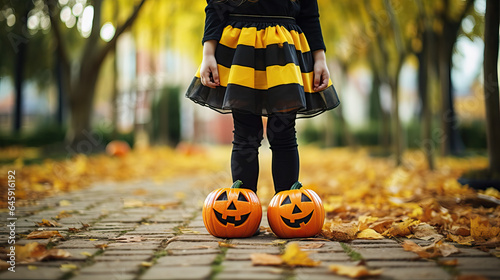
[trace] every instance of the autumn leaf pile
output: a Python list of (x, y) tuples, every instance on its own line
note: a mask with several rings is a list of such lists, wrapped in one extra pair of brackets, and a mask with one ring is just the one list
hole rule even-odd
[(21, 157), (12, 164), (0, 166), (0, 209), (6, 209), (7, 193), (8, 171), (13, 169), (16, 173), (15, 191), (16, 207), (36, 202), (40, 198), (87, 187), (94, 182), (109, 181), (151, 180), (160, 182), (173, 177), (184, 177), (212, 173), (222, 169), (218, 155), (217, 149), (209, 151), (205, 149), (188, 145), (183, 145), (175, 149), (164, 147), (158, 147), (133, 151), (121, 157), (110, 156), (106, 154), (91, 155), (89, 156), (81, 154), (62, 160), (55, 160), (47, 159), (42, 164), (24, 165)]
[(370, 157), (365, 150), (352, 151), (345, 149), (328, 150), (306, 149), (302, 152), (301, 179), (304, 185), (317, 191), (323, 199), (328, 218), (323, 231), (323, 236), (330, 239), (347, 241), (358, 238), (372, 239), (409, 237), (437, 241), (444, 238), (464, 245), (495, 247), (500, 244), (500, 208), (498, 203), (500, 194), (496, 189), (490, 189), (485, 193), (478, 195), (476, 191), (458, 183), (457, 178), (467, 170), (484, 168), (488, 165), (486, 159), (481, 157), (469, 158), (438, 158), (436, 170), (430, 171), (422, 154), (416, 151), (405, 154), (403, 166), (396, 167), (391, 159)]
[[(417, 151), (405, 153), (403, 166), (396, 167), (393, 159), (371, 157), (366, 149), (322, 149), (302, 146), (300, 150), (301, 172), (300, 179), (305, 188), (312, 188), (322, 197), (327, 216), (322, 237), (334, 240), (345, 241), (359, 238), (371, 239), (412, 237), (436, 241), (444, 239), (466, 245), (487, 246), (498, 246), (500, 237), (500, 207), (485, 207), (479, 198), (485, 197), (497, 203), (500, 193), (493, 188), (480, 195), (474, 190), (459, 184), (456, 179), (467, 170), (487, 168), (487, 159), (483, 157), (453, 158), (438, 158), (434, 172), (428, 169), (423, 154)], [(41, 197), (83, 188), (94, 182), (105, 181), (148, 180), (161, 181), (174, 177), (185, 177), (203, 174), (219, 174), (220, 180), (200, 181), (200, 187), (210, 190), (232, 184), (229, 170), (230, 147), (201, 148), (187, 145), (174, 149), (160, 147), (133, 151), (122, 157), (114, 157), (103, 154), (90, 156), (80, 155), (60, 161), (48, 160), (38, 165), (23, 165), (21, 158), (13, 164), (0, 167), (1, 197), (0, 207), (5, 208), (8, 170), (16, 170), (16, 206), (34, 202)], [(261, 169), (258, 194), (265, 208), (274, 193), (270, 169), (270, 152), (261, 148)]]

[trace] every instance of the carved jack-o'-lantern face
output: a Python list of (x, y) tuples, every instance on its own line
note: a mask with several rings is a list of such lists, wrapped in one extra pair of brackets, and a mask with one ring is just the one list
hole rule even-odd
[(262, 215), (262, 211), (260, 202), (256, 194), (252, 190), (238, 188), (242, 185), (241, 181), (236, 181), (231, 188), (221, 188), (213, 191), (207, 197), (203, 209), (203, 220), (208, 232), (214, 236), (227, 238), (242, 237), (248, 237), (253, 235), (259, 227)]
[(301, 184), (298, 182), (293, 185), (291, 190), (281, 192), (275, 195), (271, 201), (268, 208), (268, 220), (272, 230), (277, 235), (282, 238), (307, 237), (315, 235), (321, 231), (323, 224), (325, 215), (323, 206), (320, 198), (315, 192), (309, 189), (301, 189)]

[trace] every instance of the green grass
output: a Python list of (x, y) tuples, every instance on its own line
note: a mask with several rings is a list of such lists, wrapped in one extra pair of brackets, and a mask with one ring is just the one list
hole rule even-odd
[(352, 261), (359, 261), (363, 260), (363, 258), (361, 254), (357, 252), (348, 245), (344, 243), (340, 242), (340, 244), (344, 251), (349, 257)]

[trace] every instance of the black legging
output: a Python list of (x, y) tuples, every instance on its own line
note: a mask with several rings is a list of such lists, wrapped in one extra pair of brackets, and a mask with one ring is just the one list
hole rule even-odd
[[(269, 141), (272, 152), (272, 174), (276, 193), (280, 191), (287, 190), (298, 180), (299, 170), (299, 156), (298, 152), (295, 125), (296, 113), (286, 114), (273, 114), (268, 117), (267, 128), (267, 137)], [(256, 191), (259, 171), (258, 150), (261, 144), (263, 137), (263, 124), (261, 116), (233, 111), (234, 131), (234, 137), (231, 161), (231, 168), (233, 181), (240, 180), (243, 182), (242, 187)]]

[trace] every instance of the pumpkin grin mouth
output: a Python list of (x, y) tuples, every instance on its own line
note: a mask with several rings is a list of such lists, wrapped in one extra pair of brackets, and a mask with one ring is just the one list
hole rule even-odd
[(219, 222), (226, 226), (229, 223), (234, 224), (235, 227), (239, 226), (246, 222), (250, 214), (250, 213), (244, 214), (246, 215), (241, 215), (241, 216), (240, 220), (236, 221), (235, 216), (227, 216), (227, 218), (225, 219), (223, 219), (223, 214), (213, 209), (216, 217)]
[(303, 218), (299, 219), (296, 219), (293, 223), (289, 221), (291, 220), (286, 218), (285, 219), (282, 215), (281, 218), (285, 224), (289, 227), (294, 228), (300, 228), (300, 224), (302, 223), (307, 224), (310, 220), (313, 214), (314, 210), (309, 214)]

